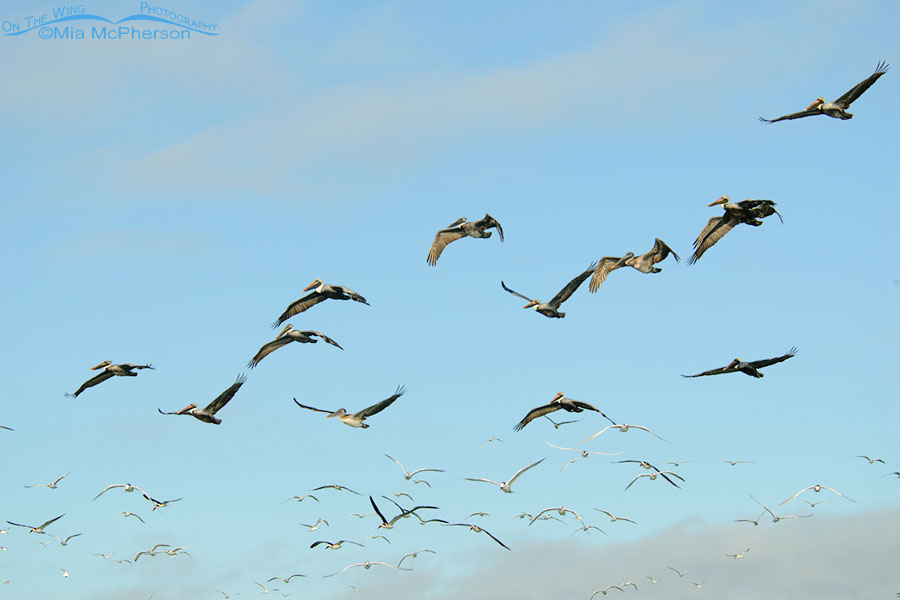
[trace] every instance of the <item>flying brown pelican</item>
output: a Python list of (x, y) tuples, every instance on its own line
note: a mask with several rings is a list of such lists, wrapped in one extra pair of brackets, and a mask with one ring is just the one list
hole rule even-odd
[(101, 373), (83, 383), (74, 394), (65, 393), (65, 397), (75, 398), (85, 390), (115, 376), (129, 376), (134, 377), (138, 374), (133, 370), (148, 369), (155, 370), (150, 364), (142, 365), (138, 365), (126, 363), (113, 365), (111, 361), (106, 360), (90, 369), (95, 370), (104, 369)]
[(852, 119), (853, 115), (846, 110), (857, 99), (890, 68), (883, 60), (877, 64), (875, 72), (866, 79), (859, 83), (833, 102), (825, 102), (824, 97), (819, 97), (803, 111), (782, 116), (771, 120), (760, 117), (760, 122), (773, 123), (784, 120), (789, 120), (822, 114), (842, 120)]
[(343, 408), (333, 411), (321, 409), (305, 405), (300, 403), (294, 398), (295, 403), (302, 408), (319, 412), (327, 413), (327, 418), (336, 417), (342, 422), (349, 426), (357, 428), (369, 428), (368, 424), (364, 422), (366, 418), (378, 413), (385, 409), (406, 392), (406, 388), (400, 385), (392, 396), (373, 405), (352, 414), (350, 414)]
[(584, 402), (565, 397), (562, 392), (558, 392), (548, 404), (537, 407), (528, 412), (524, 418), (514, 427), (514, 431), (520, 431), (529, 423), (533, 420), (540, 417), (561, 409), (570, 412), (578, 413), (585, 410), (589, 410), (597, 412), (612, 423), (615, 424), (607, 415), (589, 403)]
[(500, 282), (504, 290), (516, 296), (528, 301), (529, 303), (522, 307), (523, 309), (532, 308), (544, 316), (552, 318), (564, 318), (567, 314), (559, 311), (560, 305), (570, 297), (577, 289), (593, 272), (597, 265), (596, 261), (590, 265), (588, 269), (574, 278), (547, 303), (543, 303), (538, 300), (529, 298), (507, 287), (503, 281)]
[(491, 483), (498, 486), (504, 493), (512, 493), (511, 486), (518, 477), (528, 470), (536, 466), (545, 460), (543, 458), (518, 470), (508, 481), (502, 482), (498, 482), (481, 478), (464, 478), (470, 481), (474, 481)]
[(661, 273), (661, 268), (652, 266), (662, 261), (670, 254), (675, 258), (676, 262), (680, 260), (678, 255), (664, 242), (656, 237), (654, 247), (644, 255), (636, 256), (631, 251), (620, 257), (603, 256), (598, 263), (590, 282), (589, 289), (591, 293), (596, 292), (609, 274), (614, 270), (624, 266), (629, 266), (643, 273)]
[(44, 530), (45, 528), (57, 520), (63, 517), (67, 513), (63, 513), (63, 514), (56, 517), (45, 522), (38, 526), (33, 526), (22, 524), (15, 523), (10, 521), (7, 521), (8, 524), (16, 526), (28, 528), (30, 530), (29, 533), (33, 533), (46, 534)]
[(784, 361), (796, 355), (798, 349), (794, 346), (789, 352), (784, 355), (778, 357), (753, 361), (743, 361), (739, 358), (736, 358), (730, 363), (724, 367), (718, 368), (692, 375), (682, 375), (683, 377), (690, 378), (715, 375), (726, 373), (739, 372), (761, 379), (764, 375), (759, 369)]
[(230, 401), (246, 380), (246, 375), (240, 374), (232, 385), (218, 396), (203, 409), (199, 409), (194, 402), (179, 411), (173, 412), (164, 412), (159, 409), (160, 414), (169, 415), (189, 415), (201, 421), (218, 425), (222, 420), (215, 417), (216, 413)]
[(485, 217), (475, 222), (468, 222), (464, 216), (444, 229), (438, 231), (435, 237), (427, 258), (427, 263), (431, 266), (435, 266), (444, 248), (452, 242), (467, 236), (482, 239), (490, 238), (492, 233), (485, 230), (495, 227), (502, 243), (504, 239), (502, 227), (491, 215), (486, 213)]
[(352, 300), (369, 305), (364, 297), (345, 286), (326, 284), (320, 279), (316, 279), (301, 291), (305, 292), (313, 289), (311, 293), (291, 303), (272, 325), (273, 329), (278, 327), (295, 315), (305, 311), (315, 305), (328, 299), (343, 300)]
[(274, 340), (262, 346), (256, 354), (248, 363), (249, 368), (255, 368), (263, 358), (279, 348), (292, 342), (309, 343), (315, 343), (318, 341), (313, 337), (318, 337), (327, 343), (337, 347), (343, 349), (337, 342), (325, 335), (319, 332), (310, 330), (295, 330), (291, 324), (287, 324)]
[(737, 225), (742, 223), (756, 227), (762, 224), (762, 219), (773, 214), (778, 215), (779, 219), (783, 220), (775, 208), (775, 202), (769, 200), (749, 199), (731, 204), (729, 196), (725, 195), (708, 205), (710, 207), (721, 203), (725, 212), (722, 216), (711, 218), (693, 243), (694, 251), (687, 264), (695, 264), (704, 253)]

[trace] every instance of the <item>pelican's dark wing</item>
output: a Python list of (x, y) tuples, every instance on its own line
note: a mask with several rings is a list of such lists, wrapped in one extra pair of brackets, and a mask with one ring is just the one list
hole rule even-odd
[(749, 362), (754, 368), (758, 369), (782, 362), (796, 355), (797, 351), (797, 347), (792, 347), (787, 354), (777, 357)]
[(514, 431), (520, 431), (529, 423), (533, 420), (540, 417), (561, 409), (563, 407), (558, 403), (554, 402), (543, 406), (537, 407), (528, 412), (524, 418), (514, 427)]
[(866, 79), (859, 83), (835, 101), (834, 103), (840, 105), (845, 109), (849, 107), (851, 103), (861, 96), (867, 89), (877, 81), (880, 76), (887, 72), (889, 66), (883, 61), (878, 63), (874, 73)]
[(603, 256), (598, 262), (597, 266), (593, 272), (589, 286), (590, 292), (594, 294), (612, 271), (624, 266), (620, 257)]
[(824, 114), (821, 110), (816, 108), (812, 109), (808, 109), (798, 112), (786, 115), (773, 119), (767, 119), (763, 117), (759, 117), (759, 120), (766, 123), (773, 123), (785, 120), (790, 120), (817, 115)]
[(709, 220), (694, 243), (695, 250), (687, 263), (692, 264), (698, 261), (703, 254), (729, 232), (739, 222), (728, 213), (718, 217), (714, 217)]
[(308, 337), (316, 336), (320, 338), (327, 343), (337, 347), (343, 350), (343, 348), (334, 340), (318, 331), (307, 330), (299, 332)]
[(114, 376), (112, 372), (106, 370), (93, 377), (82, 384), (74, 394), (65, 393), (66, 397), (74, 398), (88, 388), (96, 385)]
[(572, 400), (573, 404), (580, 408), (584, 410), (589, 410), (597, 412), (603, 417), (610, 421), (614, 425), (616, 425), (615, 421), (608, 417), (604, 412), (590, 404), (589, 403), (577, 400)]
[(427, 263), (431, 266), (435, 266), (442, 252), (447, 245), (459, 239), (468, 236), (460, 227), (452, 227), (450, 228), (441, 230), (437, 232), (428, 254), (427, 259)]
[(596, 261), (590, 265), (588, 269), (574, 278), (548, 302), (550, 306), (557, 310), (562, 303), (568, 299), (587, 278), (591, 276), (597, 266)]
[[(299, 407), (310, 410), (324, 413), (331, 414), (335, 411), (320, 409), (299, 403), (295, 397), (293, 400)], [(328, 487), (330, 486), (325, 486)]]
[(378, 413), (389, 406), (398, 398), (406, 392), (406, 387), (400, 385), (392, 396), (373, 405), (355, 413), (355, 416), (363, 419)]
[(534, 300), (507, 287), (503, 281), (500, 282), (504, 290), (516, 296), (529, 302), (534, 302)]
[(664, 260), (670, 253), (678, 263), (680, 261), (680, 257), (664, 242), (660, 238), (655, 238), (655, 242), (654, 246), (648, 254), (651, 255), (651, 264), (655, 264)]
[(332, 285), (331, 287), (340, 291), (343, 295), (352, 300), (363, 303), (369, 305), (365, 298), (359, 294), (345, 286), (339, 285)]
[(502, 228), (499, 222), (489, 214), (486, 213), (485, 217), (480, 220), (473, 223), (477, 227), (482, 230), (485, 230), (493, 227), (497, 230), (501, 242), (505, 241), (504, 240), (504, 236)]
[[(774, 208), (776, 203), (770, 200), (755, 200), (755, 204), (748, 207), (750, 214), (757, 219), (762, 219), (775, 213), (783, 224), (783, 219), (778, 211)], [(746, 200), (738, 204), (743, 205), (743, 202), (747, 202)]]
[(696, 374), (692, 375), (682, 375), (682, 377), (691, 378), (705, 376), (715, 375), (727, 373), (737, 372), (737, 371), (727, 368), (733, 364), (732, 362), (727, 366), (713, 369)]
[(234, 383), (211, 402), (204, 410), (210, 414), (213, 415), (230, 401), (246, 380), (246, 375), (240, 374)]
[(294, 341), (293, 339), (287, 336), (282, 336), (272, 341), (267, 343), (260, 348), (256, 354), (247, 364), (248, 368), (255, 368), (261, 360), (279, 348)]
[(277, 328), (292, 317), (327, 299), (327, 296), (324, 295), (314, 291), (291, 303), (272, 325), (273, 328)]

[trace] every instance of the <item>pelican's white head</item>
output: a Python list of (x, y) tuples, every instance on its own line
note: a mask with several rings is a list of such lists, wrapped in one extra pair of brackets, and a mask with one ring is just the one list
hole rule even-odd
[(821, 107), (821, 105), (825, 103), (825, 99), (822, 97), (818, 97), (814, 102), (804, 109), (805, 110), (810, 110), (812, 109)]
[(320, 279), (315, 279), (312, 283), (307, 286), (303, 291), (305, 292), (311, 289), (316, 288), (323, 286), (323, 281)]

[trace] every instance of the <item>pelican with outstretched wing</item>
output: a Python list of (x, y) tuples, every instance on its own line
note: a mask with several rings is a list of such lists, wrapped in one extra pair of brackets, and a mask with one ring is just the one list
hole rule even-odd
[(818, 97), (815, 101), (802, 111), (786, 115), (773, 119), (758, 118), (763, 122), (773, 123), (785, 120), (790, 120), (823, 114), (835, 118), (843, 120), (851, 119), (853, 115), (847, 111), (852, 102), (856, 100), (884, 74), (890, 69), (886, 62), (882, 61), (877, 64), (875, 72), (870, 76), (859, 83), (833, 102), (825, 102), (824, 97)]
[(490, 214), (486, 214), (484, 218), (474, 222), (468, 222), (464, 216), (444, 229), (438, 231), (428, 254), (427, 263), (431, 266), (435, 266), (442, 252), (447, 245), (461, 238), (468, 237), (483, 239), (490, 238), (492, 233), (486, 230), (494, 227), (498, 232), (501, 243), (505, 239), (501, 225)]
[(316, 279), (302, 291), (314, 290), (312, 292), (290, 304), (273, 324), (273, 328), (277, 328), (295, 315), (305, 311), (315, 305), (328, 299), (343, 300), (352, 300), (369, 305), (365, 298), (347, 287), (339, 285), (326, 284), (320, 279)]
[(529, 298), (507, 287), (503, 281), (500, 282), (504, 290), (529, 302), (521, 308), (533, 308), (539, 313), (550, 318), (564, 318), (567, 314), (559, 311), (560, 305), (569, 298), (586, 279), (591, 276), (598, 263), (592, 263), (588, 269), (575, 277), (548, 302), (543, 303), (539, 300)]
[(708, 205), (709, 207), (721, 204), (725, 212), (722, 216), (711, 218), (701, 232), (693, 244), (695, 250), (687, 263), (694, 264), (711, 247), (715, 244), (738, 224), (746, 224), (756, 227), (761, 226), (763, 218), (775, 214), (783, 221), (779, 212), (774, 208), (776, 203), (770, 200), (748, 199), (733, 204), (726, 194)]
[(218, 425), (222, 421), (214, 415), (231, 400), (246, 380), (246, 375), (240, 374), (232, 385), (218, 396), (203, 409), (199, 409), (197, 404), (192, 403), (180, 411), (172, 412), (164, 412), (159, 409), (160, 414), (169, 415), (189, 415), (194, 417), (201, 421)]
[(784, 355), (778, 357), (753, 361), (743, 361), (739, 358), (736, 358), (730, 363), (724, 367), (713, 369), (692, 375), (681, 375), (684, 377), (691, 378), (737, 372), (742, 372), (750, 376), (757, 378), (761, 378), (765, 375), (759, 371), (759, 369), (782, 362), (796, 355), (798, 349), (794, 346), (789, 352)]
[(653, 249), (642, 255), (636, 257), (632, 251), (621, 257), (606, 256), (601, 258), (591, 278), (589, 289), (591, 293), (595, 293), (606, 278), (612, 271), (625, 266), (631, 267), (643, 273), (659, 273), (663, 269), (653, 266), (665, 259), (671, 254), (677, 262), (681, 259), (665, 242), (656, 237)]
[(368, 424), (364, 422), (366, 418), (378, 413), (385, 409), (406, 392), (406, 388), (400, 385), (392, 396), (373, 405), (352, 414), (348, 413), (343, 407), (335, 411), (320, 409), (302, 404), (294, 398), (294, 402), (300, 407), (306, 409), (326, 413), (328, 418), (336, 417), (342, 422), (349, 426), (357, 428), (369, 428)]
[(319, 332), (310, 330), (295, 330), (292, 325), (287, 324), (274, 340), (262, 346), (256, 354), (248, 363), (249, 368), (255, 368), (261, 360), (276, 350), (292, 342), (309, 343), (317, 343), (316, 337), (320, 338), (327, 343), (344, 350), (337, 342), (325, 335)]
[(552, 400), (548, 404), (537, 407), (528, 412), (524, 418), (514, 427), (514, 431), (520, 431), (529, 423), (535, 419), (561, 409), (569, 412), (573, 412), (577, 413), (586, 410), (597, 412), (612, 423), (615, 424), (607, 415), (589, 403), (565, 397), (562, 392), (558, 392)]
[(75, 398), (88, 388), (94, 386), (115, 376), (129, 376), (134, 377), (138, 375), (134, 370), (148, 369), (155, 370), (150, 364), (140, 365), (126, 363), (113, 365), (111, 361), (106, 360), (90, 369), (95, 370), (104, 369), (101, 373), (86, 381), (72, 394), (66, 393), (65, 396), (71, 398)]

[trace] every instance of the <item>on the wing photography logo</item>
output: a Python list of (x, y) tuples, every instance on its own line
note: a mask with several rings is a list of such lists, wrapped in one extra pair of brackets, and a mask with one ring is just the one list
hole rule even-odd
[(44, 40), (189, 40), (194, 35), (219, 36), (218, 25), (169, 7), (143, 1), (138, 3), (138, 12), (116, 20), (90, 12), (87, 4), (63, 4), (44, 12), (26, 15), (16, 19), (3, 19), (0, 23), (0, 31), (5, 36), (35, 36)]

